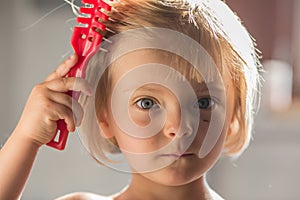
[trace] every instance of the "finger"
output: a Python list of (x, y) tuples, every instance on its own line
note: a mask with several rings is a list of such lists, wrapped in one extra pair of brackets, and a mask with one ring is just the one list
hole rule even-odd
[(60, 104), (61, 104), (70, 109), (73, 113), (73, 117), (75, 121), (75, 125), (78, 126), (80, 125), (83, 117), (83, 114), (84, 112), (82, 107), (78, 102), (68, 95), (64, 93), (51, 92), (49, 95), (49, 99), (54, 102)]
[(51, 121), (56, 121), (60, 120), (60, 119), (65, 121), (67, 128), (68, 131), (71, 132), (75, 131), (75, 126), (76, 128), (74, 117), (73, 119), (73, 114), (72, 110), (65, 106), (61, 104), (53, 102), (52, 109), (53, 107), (53, 113), (52, 111), (50, 116), (49, 116)]
[(84, 79), (80, 78), (71, 77), (67, 78), (62, 78), (56, 79), (52, 81), (44, 83), (48, 89), (49, 89), (56, 92), (65, 92), (72, 91), (81, 92), (89, 96), (91, 96), (93, 93), (93, 89), (91, 85)]
[(73, 66), (77, 63), (78, 59), (78, 56), (75, 54), (74, 54), (69, 57), (69, 58), (59, 65), (57, 69), (48, 76), (45, 81), (50, 81), (58, 78), (65, 77)]

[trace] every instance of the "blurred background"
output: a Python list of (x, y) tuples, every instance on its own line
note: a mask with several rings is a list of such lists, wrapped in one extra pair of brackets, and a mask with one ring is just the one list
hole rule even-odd
[[(209, 181), (213, 188), (228, 200), (280, 200), (285, 199), (292, 200), (300, 199), (298, 188), (300, 161), (300, 58), (298, 54), (300, 48), (300, 0), (227, 0), (228, 5), (241, 17), (243, 22), (257, 42), (259, 50), (263, 52), (262, 61), (266, 70), (264, 76), (265, 80), (262, 95), (262, 105), (256, 121), (254, 134), (250, 146), (242, 156), (236, 160), (225, 158), (220, 160), (208, 175)], [(29, 94), (33, 86), (39, 83), (65, 59), (72, 51), (70, 44), (71, 28), (74, 24), (74, 16), (69, 6), (61, 0), (1, 0), (0, 13), (0, 96), (1, 100), (0, 109), (0, 144), (3, 144), (16, 125)], [(69, 138), (67, 149), (61, 152), (45, 147), (41, 148), (23, 196), (22, 200), (53, 199), (64, 194), (76, 191), (85, 191), (94, 192), (106, 195), (117, 192), (128, 183), (130, 176), (97, 165), (88, 155), (80, 143), (78, 135), (74, 134)]]

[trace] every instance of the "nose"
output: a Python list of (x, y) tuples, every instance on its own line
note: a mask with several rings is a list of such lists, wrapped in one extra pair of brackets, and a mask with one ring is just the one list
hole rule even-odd
[(187, 136), (192, 134), (192, 128), (189, 124), (189, 120), (184, 117), (184, 113), (185, 111), (181, 109), (179, 105), (177, 105), (167, 109), (167, 113), (165, 125), (163, 129), (164, 135), (170, 138)]

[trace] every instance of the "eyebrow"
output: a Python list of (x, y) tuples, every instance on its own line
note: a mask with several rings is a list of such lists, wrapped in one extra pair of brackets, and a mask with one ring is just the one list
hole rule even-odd
[[(131, 92), (133, 89), (138, 90), (145, 90), (153, 92), (157, 92), (161, 90), (160, 89), (156, 87), (159, 87), (154, 85), (156, 84), (152, 85), (146, 84), (145, 85), (139, 86), (138, 87), (134, 86), (127, 87), (122, 90), (122, 92)], [(164, 85), (160, 85), (158, 86), (162, 86)]]
[[(215, 93), (223, 93), (225, 89), (226, 88), (222, 87), (222, 84), (219, 84), (215, 82), (206, 83), (202, 82), (201, 83), (197, 83), (191, 84), (192, 88), (194, 89), (195, 93), (202, 93), (206, 92), (210, 93), (214, 92)], [(148, 85), (143, 85), (139, 87), (134, 86), (128, 87), (123, 89), (122, 92), (132, 92), (134, 89), (134, 92), (139, 91), (147, 91), (155, 93), (160, 91), (162, 90), (158, 87), (164, 85), (160, 85), (154, 86), (156, 85), (152, 85), (146, 84)]]
[(200, 82), (202, 83), (196, 82), (198, 83), (192, 83), (192, 85), (195, 90), (195, 92), (206, 92), (210, 90), (216, 91), (217, 92), (221, 92), (225, 90), (223, 86), (223, 84), (216, 82), (208, 82), (210, 83)]

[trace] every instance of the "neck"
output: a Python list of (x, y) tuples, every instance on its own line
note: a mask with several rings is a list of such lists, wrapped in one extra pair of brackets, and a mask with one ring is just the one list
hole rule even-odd
[(133, 174), (132, 181), (129, 186), (127, 190), (118, 199), (123, 200), (121, 199), (139, 200), (143, 199), (144, 200), (154, 200), (158, 199), (163, 200), (180, 200), (184, 199), (195, 200), (208, 200), (212, 199), (211, 195), (209, 191), (209, 187), (206, 181), (204, 176), (203, 176), (192, 182), (177, 186), (171, 186), (158, 183), (154, 182), (140, 174)]

